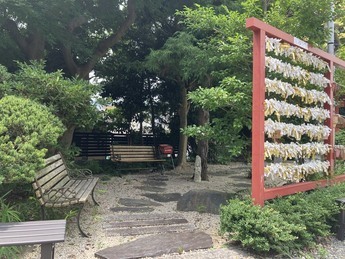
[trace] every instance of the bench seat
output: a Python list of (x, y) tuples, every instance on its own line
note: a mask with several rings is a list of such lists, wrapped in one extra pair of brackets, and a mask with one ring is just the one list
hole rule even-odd
[(54, 258), (54, 249), (55, 243), (59, 242), (63, 242), (65, 238), (66, 220), (47, 220), (45, 221), (34, 221), (22, 222), (0, 223), (0, 246), (28, 245), (35, 244), (41, 244), (41, 258), (44, 259)]
[(42, 219), (45, 219), (45, 208), (56, 208), (67, 207), (75, 205), (79, 205), (79, 210), (77, 220), (78, 228), (83, 236), (87, 236), (81, 229), (79, 220), (81, 211), (90, 194), (95, 204), (99, 204), (95, 201), (94, 194), (94, 190), (99, 179), (97, 177), (93, 177), (91, 171), (87, 169), (73, 169), (68, 168), (63, 159), (60, 153), (46, 159), (46, 166), (37, 173), (32, 184), (36, 196), (41, 206)]

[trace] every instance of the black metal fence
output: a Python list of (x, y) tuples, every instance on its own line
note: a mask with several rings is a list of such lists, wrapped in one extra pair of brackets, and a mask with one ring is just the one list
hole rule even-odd
[(73, 137), (73, 141), (74, 145), (80, 148), (80, 152), (79, 157), (86, 160), (103, 160), (110, 156), (110, 145), (148, 145), (155, 146), (162, 143), (167, 144), (174, 146), (167, 138), (156, 138), (151, 134), (144, 134), (140, 135), (136, 134), (121, 134), (105, 133), (75, 132)]

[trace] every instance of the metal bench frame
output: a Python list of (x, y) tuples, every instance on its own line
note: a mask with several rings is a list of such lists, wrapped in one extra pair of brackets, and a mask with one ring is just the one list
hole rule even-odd
[(85, 238), (89, 236), (80, 228), (80, 218), (81, 212), (90, 194), (94, 203), (99, 205), (94, 196), (94, 190), (99, 179), (97, 177), (93, 177), (91, 171), (87, 169), (73, 169), (68, 168), (60, 153), (46, 159), (46, 166), (37, 173), (32, 184), (36, 196), (41, 206), (41, 217), (43, 221), (45, 218), (45, 208), (57, 208), (75, 206), (79, 207), (77, 218), (77, 225), (80, 232)]

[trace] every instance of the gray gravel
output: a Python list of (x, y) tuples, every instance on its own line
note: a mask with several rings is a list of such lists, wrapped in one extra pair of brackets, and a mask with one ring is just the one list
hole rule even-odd
[[(104, 218), (108, 215), (113, 215), (111, 208), (118, 207), (121, 198), (146, 198), (141, 194), (145, 193), (143, 182), (147, 180), (147, 175), (143, 174), (129, 175), (122, 178), (114, 177), (109, 181), (99, 183), (96, 192), (96, 200), (101, 201), (101, 207), (96, 207), (91, 204), (86, 205), (82, 214), (82, 224), (87, 232), (92, 234), (90, 238), (81, 238), (75, 224), (69, 222), (65, 242), (56, 244), (55, 259), (88, 259), (95, 258), (94, 253), (104, 248), (131, 241), (136, 237), (126, 237), (118, 236), (110, 237), (106, 235), (103, 226)], [(217, 259), (234, 258), (238, 259), (261, 258), (275, 258), (273, 257), (261, 257), (250, 253), (238, 246), (226, 246), (226, 240), (218, 235), (219, 223), (219, 216), (211, 214), (202, 214), (195, 212), (184, 212), (184, 217), (198, 229), (211, 235), (213, 239), (215, 248), (190, 252), (179, 254), (173, 254), (156, 257), (158, 259)], [(169, 172), (167, 174), (169, 178), (168, 184), (165, 188), (165, 193), (185, 193), (191, 189), (215, 189), (221, 191), (238, 191), (246, 187), (239, 188), (238, 186), (246, 184), (250, 181), (246, 176), (246, 168), (227, 168), (220, 166), (214, 168), (210, 165), (210, 171), (215, 173), (210, 178), (210, 182), (194, 183), (189, 180), (193, 172), (192, 168), (183, 173)], [(345, 241), (340, 241), (332, 237), (324, 244), (320, 245), (312, 251), (291, 258), (303, 258), (307, 259), (316, 258), (345, 259)], [(20, 258), (27, 259), (36, 259), (40, 258), (40, 250), (39, 245), (26, 251)], [(171, 202), (155, 208), (155, 213), (175, 212), (176, 208), (176, 202)], [(116, 212), (118, 216), (123, 212)]]

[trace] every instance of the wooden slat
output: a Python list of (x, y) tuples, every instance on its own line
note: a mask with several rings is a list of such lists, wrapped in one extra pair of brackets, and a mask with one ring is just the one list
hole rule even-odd
[[(85, 203), (88, 197), (91, 193), (97, 183), (98, 179), (93, 177), (81, 179), (71, 179), (68, 175), (67, 169), (60, 154), (59, 154), (47, 159), (47, 163), (46, 167), (39, 171), (39, 173), (32, 185), (36, 195), (41, 205), (48, 207), (65, 207), (74, 204)], [(52, 189), (56, 189), (56, 191), (52, 191)], [(43, 196), (40, 195), (43, 191)]]
[(98, 181), (98, 178), (92, 178), (94, 179), (90, 179), (87, 185), (84, 186), (83, 189), (80, 190), (78, 194), (79, 200), (82, 202), (86, 202), (87, 199), (90, 193), (91, 193)]
[(0, 246), (18, 245), (35, 244), (51, 243), (62, 242), (65, 240), (65, 236), (66, 220), (47, 220), (45, 221), (32, 221), (26, 222), (4, 223), (0, 223)]
[(46, 164), (45, 168), (44, 168), (37, 173), (36, 178), (39, 179), (43, 177), (47, 174), (48, 174), (53, 170), (61, 165), (63, 165), (63, 161), (64, 160), (60, 159), (58, 160), (57, 160), (53, 163)]
[(154, 146), (133, 146), (111, 145), (110, 147), (111, 153), (111, 157), (112, 161), (117, 162), (125, 162), (123, 163), (136, 162), (138, 163), (143, 162), (164, 162), (165, 160), (156, 158), (156, 154)]

